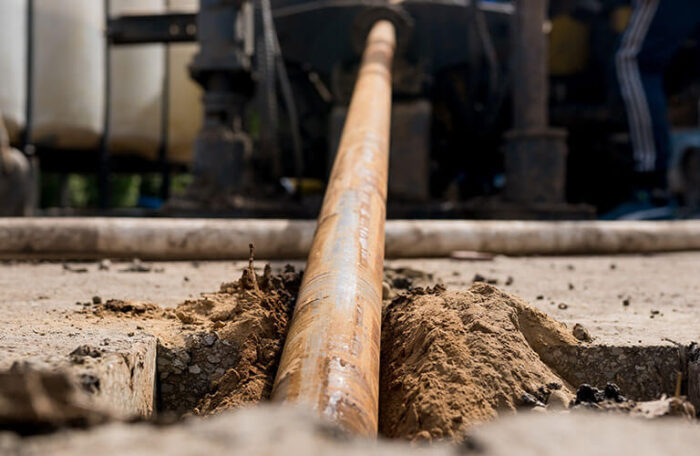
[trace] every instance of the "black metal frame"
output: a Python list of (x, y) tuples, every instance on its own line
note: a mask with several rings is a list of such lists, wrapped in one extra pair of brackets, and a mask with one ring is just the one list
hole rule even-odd
[[(107, 209), (110, 205), (111, 195), (109, 177), (110, 173), (109, 140), (111, 93), (111, 45), (106, 39), (104, 47), (104, 59), (105, 71), (103, 123), (103, 128), (99, 148), (98, 181), (98, 199), (100, 209)], [(105, 22), (109, 21), (110, 0), (104, 0), (104, 10)]]
[(116, 45), (162, 43), (180, 43), (197, 41), (197, 15), (185, 13), (167, 13), (169, 14), (126, 16), (114, 18), (108, 18), (107, 25), (107, 40)]

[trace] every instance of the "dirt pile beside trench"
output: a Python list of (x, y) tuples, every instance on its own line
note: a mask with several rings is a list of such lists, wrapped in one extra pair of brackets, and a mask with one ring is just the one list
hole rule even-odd
[(207, 415), (228, 409), (256, 403), (269, 398), (302, 275), (289, 265), (279, 274), (273, 274), (270, 265), (266, 266), (262, 275), (256, 275), (251, 265), (238, 281), (222, 284), (219, 292), (202, 294), (199, 299), (186, 301), (172, 309), (163, 309), (153, 304), (140, 302), (111, 300), (94, 306), (93, 313), (104, 318), (110, 315), (122, 318), (141, 319), (145, 331), (153, 333), (159, 340), (157, 362), (159, 385), (159, 410), (179, 414)]
[(395, 299), (384, 308), (381, 347), (380, 412), (380, 433), (388, 437), (401, 437), (418, 440), (446, 438), (460, 440), (471, 425), (492, 419), (504, 411), (513, 411), (520, 406), (555, 403), (565, 406), (573, 396), (571, 389), (542, 359), (548, 359), (547, 351), (558, 346), (576, 346), (578, 342), (564, 325), (553, 320), (543, 313), (530, 307), (522, 300), (485, 283), (476, 283), (467, 291), (446, 291), (441, 285), (431, 289), (416, 289)]
[[(564, 408), (574, 396), (570, 386), (549, 366), (556, 363), (555, 348), (573, 348), (579, 344), (569, 329), (519, 299), (482, 282), (464, 291), (447, 291), (439, 285), (433, 288), (408, 288), (383, 308), (380, 395), (380, 433), (391, 438), (460, 440), (471, 425), (492, 419), (504, 411), (513, 411), (520, 406), (559, 405)], [(114, 317), (140, 320), (144, 330), (158, 336), (159, 410), (185, 414), (206, 415), (259, 402), (269, 398), (302, 276), (289, 267), (275, 276), (268, 265), (262, 275), (256, 275), (250, 266), (238, 281), (222, 285), (220, 290), (183, 303), (173, 309), (163, 309), (149, 303), (113, 300), (93, 305), (92, 311), (103, 318)]]

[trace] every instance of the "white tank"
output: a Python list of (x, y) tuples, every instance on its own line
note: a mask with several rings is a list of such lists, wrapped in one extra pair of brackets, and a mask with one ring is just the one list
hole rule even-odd
[(0, 0), (0, 111), (5, 121), (10, 138), (14, 142), (18, 140), (20, 132), (25, 128), (26, 96), (27, 42), (27, 0)]
[[(186, 164), (191, 163), (193, 142), (202, 125), (203, 108), (201, 99), (202, 93), (201, 89), (190, 77), (188, 67), (198, 50), (198, 45), (191, 43), (178, 44), (174, 43), (169, 46), (169, 63), (170, 79), (169, 102), (169, 125), (168, 132), (169, 148), (168, 155), (171, 161)], [(175, 12), (197, 12), (199, 8), (199, 2), (195, 0), (169, 0), (169, 10)]]
[[(161, 118), (163, 87), (163, 79), (165, 75), (165, 47), (159, 44), (111, 46), (110, 92), (109, 109), (110, 114), (109, 135), (109, 143), (111, 154), (134, 154), (147, 159), (156, 160), (161, 138)], [(110, 0), (110, 17), (132, 14), (156, 14), (165, 12), (165, 0)]]
[(35, 0), (34, 15), (34, 72), (32, 86), (34, 100), (32, 132), (34, 143), (59, 148), (96, 148), (99, 144), (103, 126), (105, 96), (104, 33), (104, 2), (99, 0)]

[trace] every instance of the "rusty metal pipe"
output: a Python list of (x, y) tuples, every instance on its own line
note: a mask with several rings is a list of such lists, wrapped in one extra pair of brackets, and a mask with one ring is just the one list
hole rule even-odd
[(312, 244), (294, 315), (290, 326), (273, 390), (273, 400), (305, 406), (353, 433), (374, 437), (377, 432), (379, 357), (384, 246), (385, 205), (387, 186), (391, 99), (391, 69), (395, 46), (395, 29), (391, 22), (382, 20), (373, 25), (367, 38), (361, 66)]

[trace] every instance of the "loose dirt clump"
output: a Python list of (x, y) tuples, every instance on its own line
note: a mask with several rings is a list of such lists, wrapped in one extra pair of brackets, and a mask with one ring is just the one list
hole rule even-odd
[(188, 413), (204, 415), (259, 402), (269, 397), (302, 275), (288, 265), (280, 274), (274, 275), (269, 265), (265, 267), (263, 275), (256, 275), (251, 263), (238, 281), (222, 284), (219, 292), (202, 294), (199, 299), (186, 301), (173, 309), (163, 309), (153, 304), (129, 301), (110, 300), (102, 304), (94, 305), (92, 310), (95, 315), (105, 318), (110, 315), (120, 318), (140, 319), (145, 330), (157, 336), (159, 340), (157, 358), (159, 386), (159, 410), (180, 415)]
[(161, 396), (164, 407), (180, 413), (190, 409), (196, 414), (203, 415), (258, 402), (269, 397), (301, 277), (289, 266), (281, 275), (273, 275), (268, 265), (262, 276), (256, 276), (252, 268), (244, 270), (241, 280), (223, 285), (218, 293), (203, 295), (199, 300), (187, 301), (176, 308), (174, 314), (185, 327), (183, 344), (162, 344), (159, 350), (158, 365), (161, 383)]
[(521, 406), (556, 404), (565, 407), (573, 397), (570, 387), (545, 363), (540, 355), (557, 346), (575, 346), (579, 344), (567, 328), (514, 296), (505, 293), (486, 283), (476, 283), (465, 291), (447, 291), (439, 285), (431, 289), (415, 289), (395, 299), (384, 309), (381, 345), (380, 414), (379, 420), (380, 432), (387, 437), (402, 437), (412, 439), (462, 439), (465, 431), (473, 424), (492, 419), (504, 411), (512, 411)]
[(63, 371), (41, 371), (28, 364), (16, 363), (8, 371), (0, 372), (0, 430), (11, 430), (21, 434), (34, 434), (53, 431), (65, 427), (87, 427), (109, 421), (109, 414), (94, 408), (90, 402), (86, 392), (80, 389), (76, 381)]

